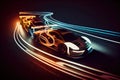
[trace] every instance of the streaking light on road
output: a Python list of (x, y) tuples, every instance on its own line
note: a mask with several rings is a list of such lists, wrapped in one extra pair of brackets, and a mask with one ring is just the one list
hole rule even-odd
[(16, 26), (18, 27), (20, 32), (23, 37), (25, 37), (25, 32), (24, 32), (22, 27), (19, 21), (18, 23), (17, 21)]
[[(95, 80), (99, 79), (104, 80), (109, 78), (105, 78), (107, 77), (110, 77), (110, 79), (118, 80), (119, 76), (117, 79), (117, 76), (103, 71), (90, 67), (89, 67), (85, 65), (79, 64), (72, 61), (67, 60), (56, 56), (46, 52), (28, 43), (23, 36), (26, 36), (23, 34), (24, 32), (19, 24), (17, 22), (17, 27), (15, 28), (14, 35), (14, 39), (18, 46), (24, 51), (31, 56), (39, 61), (40, 61), (45, 64), (55, 69), (70, 75), (83, 80), (84, 79), (90, 79)], [(100, 46), (99, 46), (94, 43), (93, 42), (94, 46), (93, 44), (94, 49), (101, 51)], [(39, 52), (40, 52), (44, 53), (41, 55), (33, 51), (35, 50)], [(48, 56), (47, 57), (43, 56), (44, 55)], [(99, 38), (101, 37), (96, 37), (98, 38)], [(102, 38), (102, 39), (106, 40), (103, 38)], [(116, 41), (111, 41), (114, 42)], [(115, 42), (118, 43), (120, 42)], [(95, 37), (97, 36), (93, 36)], [(103, 49), (102, 50), (103, 52)]]
[[(19, 27), (17, 31), (17, 29), (15, 29), (14, 34), (14, 39), (17, 44), (21, 49), (34, 58), (43, 63), (53, 68), (65, 73), (75, 77), (83, 80), (86, 79), (90, 79), (94, 80), (99, 79), (103, 80), (104, 79), (108, 79), (109, 76), (109, 80), (110, 79), (118, 80), (117, 76), (103, 71), (90, 67), (80, 64), (67, 60), (64, 59), (56, 56), (52, 55), (51, 54), (41, 50), (42, 49), (39, 49), (33, 46), (24, 40), (24, 39), (19, 32)], [(40, 52), (44, 52), (42, 53), (48, 56), (53, 57), (49, 59), (48, 58), (41, 55), (33, 51), (36, 50)], [(54, 60), (55, 58), (55, 62)]]

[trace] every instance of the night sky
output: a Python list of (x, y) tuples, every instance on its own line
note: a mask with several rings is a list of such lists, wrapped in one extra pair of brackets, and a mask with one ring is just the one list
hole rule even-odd
[(68, 23), (74, 24), (91, 27), (105, 29), (111, 30), (115, 31), (120, 32), (120, 15), (119, 2), (118, 2), (114, 0), (111, 1), (107, 0), (95, 0), (97, 1), (89, 0), (88, 1), (86, 0), (62, 0), (38, 0), (21, 0), (15, 1), (17, 0), (11, 1), (6, 1), (4, 0), (4, 2), (0, 2), (1, 8), (1, 15), (0, 19), (1, 23), (0, 28), (1, 41), (0, 42), (1, 49), (0, 50), (0, 60), (1, 64), (0, 69), (0, 78), (4, 78), (3, 80), (7, 78), (8, 76), (8, 79), (27, 79), (25, 80), (32, 79), (30, 80), (37, 79), (42, 79), (40, 78), (46, 79), (49, 77), (50, 80), (58, 78), (54, 76), (50, 74), (49, 74), (43, 70), (39, 69), (39, 66), (37, 66), (30, 60), (27, 59), (31, 56), (29, 56), (22, 51), (15, 43), (13, 39), (13, 32), (15, 25), (15, 21), (18, 20), (18, 13), (21, 11), (45, 11), (52, 12), (54, 13), (53, 17), (58, 20), (61, 21)]

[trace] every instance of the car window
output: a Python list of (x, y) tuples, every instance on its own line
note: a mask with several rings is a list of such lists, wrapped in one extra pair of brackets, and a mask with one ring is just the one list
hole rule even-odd
[(74, 34), (72, 33), (66, 33), (68, 34), (64, 34), (63, 37), (65, 41), (73, 41), (79, 38)]

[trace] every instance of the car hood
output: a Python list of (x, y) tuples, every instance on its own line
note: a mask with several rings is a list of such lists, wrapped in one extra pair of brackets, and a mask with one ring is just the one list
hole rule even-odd
[(83, 49), (85, 49), (86, 45), (86, 43), (84, 39), (80, 38), (77, 39), (72, 42), (73, 43), (77, 46), (82, 50)]

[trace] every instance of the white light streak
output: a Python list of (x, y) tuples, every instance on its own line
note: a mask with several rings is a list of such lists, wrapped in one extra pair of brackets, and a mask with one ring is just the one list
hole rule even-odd
[[(67, 60), (64, 59), (53, 55), (37, 48), (33, 46), (24, 40), (21, 35), (19, 31), (20, 29), (19, 30), (18, 25), (15, 29), (14, 34), (14, 39), (17, 44), (21, 49), (34, 58), (43, 63), (53, 68), (65, 73), (80, 79), (86, 79), (90, 78), (91, 79), (95, 79), (99, 77), (99, 78), (103, 78), (105, 77), (100, 77), (100, 75), (96, 75), (95, 73), (90, 72), (80, 68), (87, 68), (88, 70), (92, 70), (98, 73), (100, 73), (105, 75), (116, 76), (114, 75), (109, 73), (93, 68), (80, 64)], [(56, 62), (40, 55), (39, 53), (39, 55), (36, 53), (32, 51), (23, 44), (26, 44), (30, 47), (38, 51), (43, 53), (48, 56), (52, 56), (51, 57), (56, 59), (60, 62)], [(115, 77), (112, 78), (116, 79)], [(21, 41), (19, 40), (20, 38), (21, 40)], [(61, 64), (62, 62), (62, 66)], [(77, 69), (77, 73), (76, 71)], [(83, 74), (84, 73), (86, 74)], [(91, 76), (92, 75), (94, 76)]]

